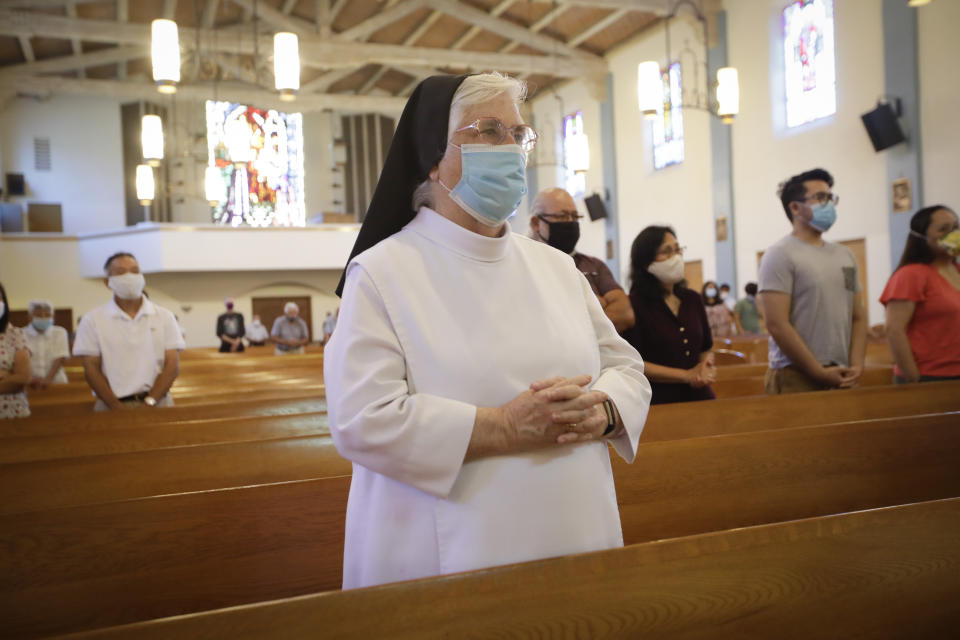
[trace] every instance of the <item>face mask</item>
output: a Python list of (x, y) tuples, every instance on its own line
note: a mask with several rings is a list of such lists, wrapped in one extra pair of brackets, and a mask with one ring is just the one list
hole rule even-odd
[(234, 307), (234, 304), (232, 303), (228, 303), (227, 305), (226, 303), (226, 308), (228, 311), (232, 311)]
[(655, 276), (664, 284), (672, 285), (677, 283), (684, 279), (684, 265), (682, 255), (676, 254), (667, 260), (652, 263), (647, 267), (648, 272)]
[(108, 286), (114, 292), (118, 298), (128, 300), (135, 300), (140, 298), (145, 285), (145, 279), (143, 274), (135, 273), (125, 273), (125, 274), (114, 276), (110, 276), (108, 280)]
[(728, 296), (728, 292), (722, 291), (719, 294), (719, 299), (721, 300), (725, 300)]
[(527, 191), (526, 182), (526, 154), (518, 144), (503, 145), (465, 144), (459, 147), (461, 151), (461, 178), (452, 190), (441, 182), (441, 186), (449, 192), (449, 197), (477, 221), (488, 226), (497, 227), (503, 224), (509, 216), (515, 212)]
[(938, 242), (939, 246), (948, 252), (951, 256), (955, 257), (960, 256), (960, 230), (955, 230), (944, 237)]
[(824, 204), (818, 204), (812, 207), (813, 216), (809, 223), (810, 226), (821, 232), (826, 232), (831, 228), (837, 219), (837, 215), (835, 205), (831, 202)]
[(52, 325), (52, 318), (32, 318), (32, 325), (37, 331), (44, 332)]
[(716, 297), (717, 295), (717, 290), (714, 288), (707, 288), (704, 293), (706, 297), (711, 298)]
[(548, 245), (568, 254), (573, 253), (580, 236), (580, 230), (578, 221), (568, 221), (566, 222), (547, 222), (549, 230), (549, 235), (546, 241)]

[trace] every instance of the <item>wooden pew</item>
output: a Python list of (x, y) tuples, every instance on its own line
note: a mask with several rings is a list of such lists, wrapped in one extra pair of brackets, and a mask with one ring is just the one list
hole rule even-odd
[[(718, 380), (711, 385), (718, 399), (719, 398), (744, 397), (754, 395), (761, 395), (765, 393), (765, 372), (755, 376), (734, 377), (720, 374), (724, 367), (718, 367)], [(865, 368), (860, 379), (860, 387), (885, 386), (893, 384), (893, 370), (891, 366), (883, 365), (876, 365)], [(755, 365), (731, 365), (736, 366), (749, 367)]]
[(594, 638), (659, 640), (737, 638), (953, 638), (960, 623), (960, 601), (957, 597), (957, 568), (960, 564), (960, 500), (952, 499), (789, 522), (633, 546), (345, 592), (330, 592), (94, 631), (76, 636), (91, 640), (194, 638), (260, 639), (281, 636), (289, 640), (318, 638), (422, 640), (433, 638)]
[(89, 411), (72, 415), (68, 419), (58, 416), (45, 416), (36, 411), (30, 418), (0, 421), (0, 442), (7, 437), (17, 437), (125, 429), (172, 422), (195, 425), (207, 420), (268, 416), (281, 416), (326, 411), (326, 402), (323, 395), (315, 395), (266, 399), (244, 397), (227, 403), (214, 403), (196, 406), (177, 406), (166, 408), (97, 413)]
[(766, 396), (720, 399), (709, 402), (694, 402), (652, 406), (641, 440), (647, 442), (791, 427), (809, 425), (819, 425), (850, 421), (944, 412), (960, 411), (960, 380), (932, 383), (869, 387), (846, 391), (836, 390), (779, 396)]
[(118, 454), (85, 456), (0, 465), (0, 515), (163, 495), (346, 475), (352, 472), (351, 463), (339, 456), (329, 436), (301, 436), (291, 438), (157, 449)]
[(4, 439), (0, 451), (0, 465), (5, 464), (150, 450), (155, 449), (274, 439), (310, 435), (329, 434), (329, 424), (326, 411), (279, 416), (263, 416), (152, 424), (145, 428), (116, 429), (103, 431), (86, 431), (54, 435), (28, 436)]
[[(126, 500), (0, 516), (0, 569), (6, 578), (0, 588), (0, 611), (7, 631), (18, 636), (65, 632), (338, 588), (345, 507), (350, 477), (338, 477)], [(954, 417), (931, 416), (906, 420), (890, 419), (853, 425), (815, 427), (642, 445), (635, 465), (614, 464), (625, 541), (637, 543), (726, 529), (960, 495), (960, 435)]]

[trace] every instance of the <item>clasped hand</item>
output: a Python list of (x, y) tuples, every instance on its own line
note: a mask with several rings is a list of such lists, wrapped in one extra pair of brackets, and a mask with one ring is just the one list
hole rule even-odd
[(569, 378), (557, 377), (534, 382), (530, 387), (501, 408), (508, 432), (515, 439), (518, 448), (541, 446), (545, 440), (562, 444), (582, 442), (600, 438), (606, 428), (606, 415), (600, 406), (608, 397), (604, 392), (586, 390), (592, 376), (585, 374)]

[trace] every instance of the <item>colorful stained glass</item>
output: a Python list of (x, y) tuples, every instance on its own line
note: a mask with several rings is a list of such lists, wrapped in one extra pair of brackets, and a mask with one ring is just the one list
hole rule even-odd
[(784, 60), (784, 73), (786, 93), (786, 123), (788, 127), (795, 127), (836, 113), (836, 73), (834, 29), (833, 0), (798, 0), (789, 5), (783, 12)]
[(563, 124), (564, 148), (564, 171), (565, 187), (568, 192), (575, 197), (581, 197), (585, 192), (585, 172), (584, 168), (589, 166), (589, 150), (585, 143), (586, 139), (584, 128), (582, 112), (578, 111), (564, 117)]
[(215, 223), (232, 226), (305, 226), (305, 220), (302, 117), (299, 113), (288, 114), (233, 103), (206, 101), (209, 165), (218, 168), (225, 185), (226, 199), (213, 206), (213, 219)]
[(681, 163), (684, 159), (684, 144), (682, 102), (682, 90), (681, 67), (679, 62), (673, 62), (662, 76), (663, 84), (663, 104), (658, 110), (657, 116), (653, 121), (653, 133), (654, 165), (655, 169), (661, 169), (669, 165)]

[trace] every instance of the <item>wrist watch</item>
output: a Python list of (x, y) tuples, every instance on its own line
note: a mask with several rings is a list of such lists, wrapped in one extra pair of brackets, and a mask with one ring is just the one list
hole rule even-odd
[(605, 431), (603, 432), (603, 436), (608, 436), (615, 430), (617, 423), (615, 410), (612, 401), (608, 399), (603, 401), (602, 406), (607, 419), (607, 425)]
[(146, 406), (150, 407), (154, 407), (157, 405), (157, 401), (151, 396), (150, 397), (149, 395), (144, 398), (143, 402)]

